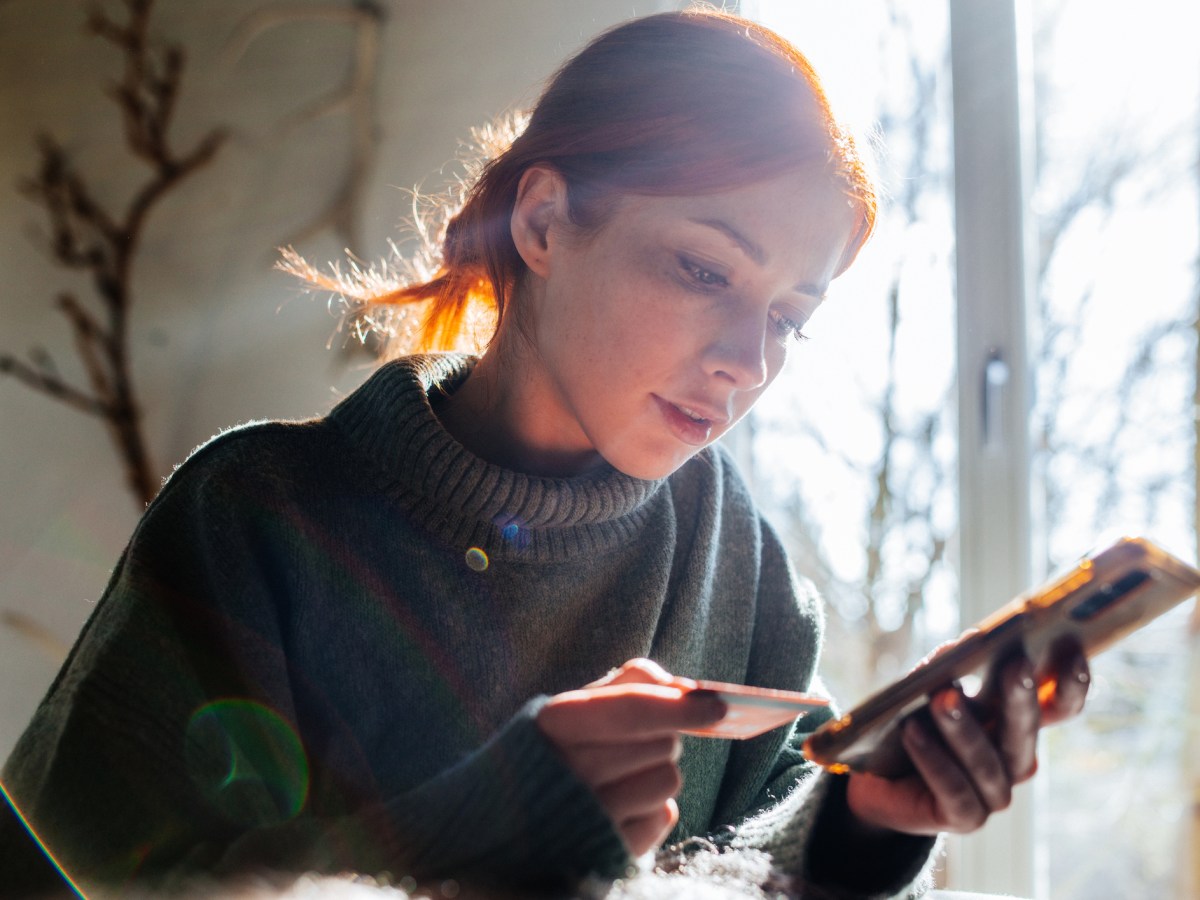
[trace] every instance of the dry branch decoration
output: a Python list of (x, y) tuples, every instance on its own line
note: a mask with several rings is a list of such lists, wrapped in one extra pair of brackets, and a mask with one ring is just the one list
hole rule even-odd
[(70, 650), (70, 644), (62, 639), (48, 627), (27, 614), (15, 610), (3, 609), (0, 613), (0, 625), (4, 625), (31, 643), (44, 657), (58, 664), (65, 660)]
[(152, 46), (147, 30), (154, 0), (123, 0), (127, 21), (119, 23), (98, 6), (89, 9), (86, 30), (117, 47), (125, 57), (122, 78), (108, 90), (121, 115), (125, 141), (132, 156), (148, 165), (152, 173), (117, 214), (100, 203), (61, 145), (47, 134), (38, 139), (41, 162), (37, 175), (21, 183), (21, 192), (43, 207), (48, 217), (53, 258), (60, 266), (89, 275), (97, 300), (87, 305), (70, 292), (59, 293), (55, 305), (70, 323), (76, 351), (88, 377), (88, 388), (77, 387), (63, 378), (49, 353), (43, 348), (32, 349), (25, 359), (0, 353), (0, 374), (8, 374), (44, 395), (101, 419), (107, 425), (124, 467), (127, 484), (140, 504), (148, 503), (157, 491), (157, 480), (142, 430), (142, 418), (131, 375), (128, 334), (133, 266), (150, 210), (183, 179), (212, 160), (225, 138), (223, 130), (212, 130), (186, 151), (175, 150), (166, 137), (176, 110), (185, 56), (179, 45)]

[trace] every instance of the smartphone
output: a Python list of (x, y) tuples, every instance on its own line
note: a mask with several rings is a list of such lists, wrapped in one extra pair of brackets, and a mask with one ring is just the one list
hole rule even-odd
[[(928, 715), (927, 702), (932, 694), (967, 676), (984, 675), (991, 665), (1024, 651), (1040, 674), (1057, 642), (1074, 637), (1090, 658), (1200, 590), (1200, 572), (1144, 538), (1126, 537), (1097, 553), (1084, 556), (1074, 567), (1042, 586), (1011, 601), (943, 651), (917, 666), (906, 676), (874, 694), (841, 717), (827, 721), (807, 738), (803, 751), (808, 758), (835, 772), (860, 771), (896, 778), (912, 770), (899, 739), (899, 728), (910, 715)], [(1052, 690), (1053, 682), (1049, 675), (1039, 675), (1039, 691)]]
[(828, 707), (830, 701), (823, 697), (799, 692), (764, 688), (722, 682), (677, 678), (676, 685), (686, 690), (701, 690), (713, 692), (726, 704), (727, 713), (719, 722), (701, 729), (687, 730), (682, 733), (703, 737), (734, 739), (748, 739), (794, 721), (799, 717)]

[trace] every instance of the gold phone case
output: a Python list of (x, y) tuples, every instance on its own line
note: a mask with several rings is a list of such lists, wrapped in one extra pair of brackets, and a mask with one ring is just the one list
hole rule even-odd
[[(836, 772), (857, 770), (895, 778), (912, 769), (896, 733), (905, 717), (922, 709), (933, 693), (968, 675), (984, 673), (990, 663), (1023, 649), (1039, 673), (1053, 646), (1066, 636), (1078, 639), (1089, 658), (1200, 590), (1200, 572), (1143, 538), (1126, 537), (1098, 553), (1083, 558), (1072, 570), (1008, 603), (951, 646), (840, 717), (824, 724), (805, 741), (806, 757)], [(1049, 676), (1045, 677), (1038, 689), (1049, 687)]]

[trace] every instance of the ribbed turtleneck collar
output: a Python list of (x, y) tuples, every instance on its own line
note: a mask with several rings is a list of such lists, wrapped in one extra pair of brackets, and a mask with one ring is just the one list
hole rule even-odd
[(478, 547), (491, 556), (547, 559), (597, 551), (634, 538), (662, 482), (634, 479), (606, 465), (589, 474), (572, 478), (547, 478), (525, 475), (489, 463), (472, 454), (443, 428), (428, 399), (433, 391), (453, 392), (469, 375), (476, 358), (458, 354), (411, 356), (384, 365), (331, 413), (330, 418), (375, 466), (381, 478), (379, 488), (405, 503), (421, 524), (455, 544)]

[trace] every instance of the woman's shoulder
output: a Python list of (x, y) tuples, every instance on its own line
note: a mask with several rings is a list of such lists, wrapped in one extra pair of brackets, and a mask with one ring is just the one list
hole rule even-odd
[(203, 441), (187, 454), (183, 462), (177, 465), (168, 482), (182, 474), (190, 474), (194, 471), (212, 471), (232, 467), (239, 471), (245, 468), (262, 469), (289, 457), (316, 451), (327, 428), (323, 417), (306, 420), (253, 420), (225, 428)]
[(222, 430), (193, 449), (165, 480), (151, 508), (161, 502), (174, 502), (198, 496), (229, 500), (285, 491), (300, 494), (319, 489), (327, 480), (344, 477), (349, 468), (338, 463), (345, 455), (339, 434), (324, 417), (306, 420), (262, 420), (247, 422)]
[(167, 486), (176, 480), (220, 474), (227, 477), (248, 478), (325, 471), (324, 466), (340, 470), (352, 469), (345, 455), (356, 450), (356, 458), (370, 459), (377, 444), (391, 440), (396, 420), (408, 418), (428, 405), (427, 394), (464, 378), (474, 360), (461, 354), (433, 354), (397, 359), (379, 366), (365, 381), (333, 407), (327, 415), (301, 420), (254, 420), (222, 430), (192, 450), (166, 481)]

